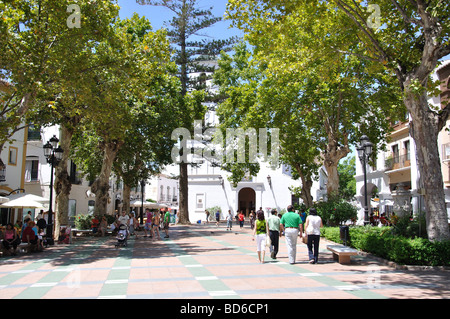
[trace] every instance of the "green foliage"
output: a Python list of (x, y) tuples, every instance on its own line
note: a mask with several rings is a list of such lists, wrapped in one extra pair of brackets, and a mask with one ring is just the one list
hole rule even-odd
[(426, 227), (426, 222), (424, 217), (420, 218), (415, 218), (411, 221), (409, 216), (406, 215), (399, 218), (397, 222), (393, 225), (391, 230), (392, 234), (409, 238), (413, 238), (418, 237), (427, 238)]
[(348, 157), (342, 161), (338, 164), (339, 184), (339, 192), (343, 199), (351, 200), (355, 196), (356, 192), (356, 180), (354, 177), (356, 174), (356, 169), (355, 162), (356, 156), (351, 156), (353, 157)]
[(75, 219), (75, 227), (78, 229), (82, 230), (91, 229), (92, 221), (91, 223), (93, 216), (88, 214), (87, 214), (85, 215), (78, 215)]
[(328, 196), (328, 200), (321, 202), (316, 202), (314, 206), (324, 222), (324, 224), (333, 225), (338, 225), (343, 223), (349, 220), (353, 220), (357, 218), (357, 209), (351, 204), (340, 196), (335, 196), (331, 195), (333, 196)]
[[(66, 8), (74, 2), (70, 0), (19, 0), (15, 1), (0, 1), (0, 11), (2, 15), (0, 22), (0, 71), (0, 102), (2, 111), (0, 113), (0, 145), (9, 138), (22, 122), (41, 121), (46, 124), (42, 117), (35, 114), (41, 111), (54, 109), (53, 101), (56, 94), (63, 96), (68, 92), (77, 92), (78, 96), (87, 93), (72, 87), (79, 86), (78, 77), (86, 72), (86, 61), (91, 61), (90, 57), (97, 44), (109, 36), (110, 26), (114, 18), (118, 13), (119, 7), (114, 0), (101, 0), (95, 1), (83, 0), (75, 1), (81, 12), (81, 27), (70, 28), (67, 22), (69, 15)], [(66, 85), (69, 81), (73, 85)]]
[[(450, 241), (432, 242), (426, 239), (417, 237), (415, 238), (410, 238), (394, 235), (391, 227), (384, 227), (360, 226), (352, 227), (349, 227), (349, 245), (355, 248), (372, 254), (377, 256), (400, 264), (430, 266), (450, 266)], [(337, 243), (341, 243), (339, 227), (326, 227), (321, 229), (321, 235), (326, 238)]]
[(208, 211), (210, 213), (209, 216), (209, 220), (214, 220), (215, 222), (215, 215), (218, 210), (220, 212), (220, 216), (222, 216), (222, 210), (220, 206), (215, 206), (213, 207), (207, 208), (206, 211)]

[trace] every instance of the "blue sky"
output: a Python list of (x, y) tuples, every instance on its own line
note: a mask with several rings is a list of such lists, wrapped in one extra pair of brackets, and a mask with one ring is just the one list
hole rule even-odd
[[(135, 11), (137, 13), (141, 16), (145, 16), (151, 23), (155, 30), (163, 27), (165, 21), (169, 21), (172, 17), (172, 13), (169, 9), (159, 6), (141, 5), (135, 2), (137, 0), (118, 0), (118, 3), (121, 8), (119, 14), (121, 18), (131, 17)], [(241, 36), (243, 35), (241, 31), (236, 29), (229, 29), (230, 21), (222, 21), (202, 31), (214, 39), (224, 39), (233, 36)], [(206, 9), (210, 7), (214, 7), (212, 11), (215, 16), (223, 17), (226, 9), (227, 0), (199, 0), (199, 9)]]

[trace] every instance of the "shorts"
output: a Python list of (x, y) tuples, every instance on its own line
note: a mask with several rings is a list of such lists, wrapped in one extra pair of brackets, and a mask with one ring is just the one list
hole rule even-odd
[(168, 231), (169, 227), (169, 222), (165, 222), (164, 225), (164, 229), (167, 229)]
[(146, 223), (144, 227), (146, 231), (147, 230), (151, 230), (152, 226), (152, 224), (150, 223)]
[(266, 243), (266, 234), (259, 234), (257, 235), (256, 236), (257, 250), (258, 252), (265, 251)]

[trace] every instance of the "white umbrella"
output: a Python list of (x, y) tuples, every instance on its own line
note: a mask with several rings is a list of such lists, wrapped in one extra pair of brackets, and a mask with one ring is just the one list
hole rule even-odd
[(9, 198), (1, 196), (0, 197), (0, 204), (3, 203), (10, 201), (9, 200)]
[(10, 195), (7, 197), (11, 200), (19, 199), (30, 200), (41, 203), (48, 203), (49, 201), (50, 200), (44, 197), (32, 194), (26, 193), (19, 193), (17, 194)]
[[(144, 201), (143, 204), (144, 207), (147, 208), (156, 209), (168, 207), (167, 205), (156, 203)], [(133, 207), (142, 207), (142, 202), (141, 200), (135, 200), (131, 202), (130, 201), (130, 206)]]
[(44, 208), (43, 203), (38, 202), (30, 199), (24, 198), (18, 198), (9, 201), (0, 205), (0, 207), (13, 208)]

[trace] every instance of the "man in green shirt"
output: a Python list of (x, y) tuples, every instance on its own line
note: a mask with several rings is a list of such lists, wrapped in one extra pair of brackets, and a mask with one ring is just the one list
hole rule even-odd
[(269, 217), (267, 222), (269, 230), (269, 234), (271, 241), (270, 252), (271, 250), (271, 258), (275, 260), (279, 249), (280, 225), (280, 219), (277, 215), (277, 211), (274, 208), (271, 212), (271, 216)]
[(167, 207), (165, 209), (164, 220), (163, 218), (164, 229), (166, 236), (163, 238), (169, 238), (169, 233), (168, 235), (169, 230), (170, 214)]
[(295, 213), (292, 205), (287, 206), (287, 213), (283, 214), (280, 222), (282, 226), (282, 232), (284, 228), (286, 244), (288, 248), (288, 252), (289, 260), (290, 264), (295, 264), (296, 254), (297, 237), (300, 236), (301, 238), (303, 231), (303, 226), (302, 221), (299, 215)]

